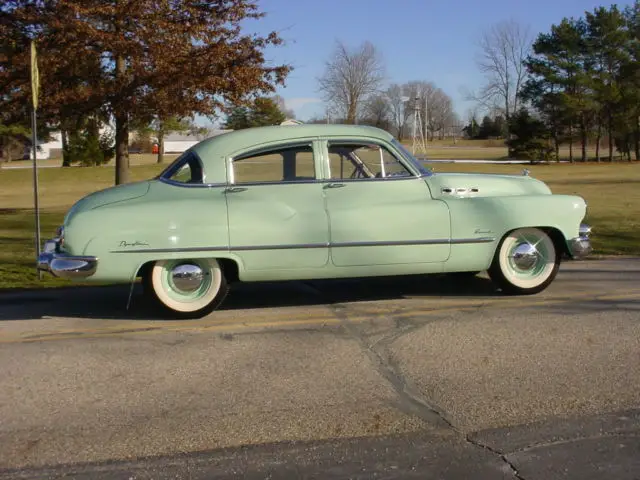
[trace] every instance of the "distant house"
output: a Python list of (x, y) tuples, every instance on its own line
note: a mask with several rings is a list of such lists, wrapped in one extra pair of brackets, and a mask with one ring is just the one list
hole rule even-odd
[[(39, 137), (38, 141), (38, 145), (36, 157), (39, 160), (53, 158), (61, 158), (63, 149), (62, 138), (62, 134), (59, 130), (50, 132), (48, 141), (44, 142)], [(101, 125), (99, 128), (99, 134), (109, 133), (113, 135), (114, 129), (108, 125)], [(25, 158), (31, 158), (32, 153), (31, 148), (31, 141), (26, 147)]]
[(279, 124), (282, 125), (301, 125), (305, 123), (301, 121), (296, 119), (291, 119), (289, 118)]
[(203, 134), (197, 134), (197, 135), (185, 133), (172, 133), (165, 136), (164, 143), (164, 153), (181, 153), (203, 140), (232, 131), (231, 130), (217, 129), (213, 130), (210, 130)]
[[(31, 159), (33, 155), (32, 144), (32, 140), (30, 136), (20, 135), (14, 138), (14, 142), (11, 153), (0, 150), (0, 161), (10, 158), (13, 160), (27, 159)], [(60, 156), (62, 149), (61, 135), (60, 132), (51, 132), (50, 139), (46, 142), (39, 138), (37, 142), (36, 157), (37, 160), (43, 160), (51, 158), (53, 156)]]

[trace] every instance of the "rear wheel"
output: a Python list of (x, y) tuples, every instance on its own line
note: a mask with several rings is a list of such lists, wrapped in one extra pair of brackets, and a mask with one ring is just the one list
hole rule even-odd
[(145, 290), (152, 300), (167, 313), (180, 318), (196, 318), (204, 316), (217, 308), (224, 300), (228, 292), (228, 285), (222, 269), (216, 259), (182, 259), (178, 260), (160, 260), (155, 262), (147, 272), (143, 280), (145, 284)]
[(554, 279), (559, 269), (561, 257), (560, 252), (555, 246), (553, 241), (545, 231), (537, 228), (523, 228), (512, 231), (503, 238), (499, 245), (491, 266), (488, 271), (490, 278), (507, 294), (535, 294), (545, 289)]

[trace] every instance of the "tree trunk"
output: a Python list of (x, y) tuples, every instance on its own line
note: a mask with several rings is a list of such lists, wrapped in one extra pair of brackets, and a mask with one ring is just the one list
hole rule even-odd
[(596, 138), (596, 149), (595, 154), (596, 158), (596, 162), (600, 163), (600, 146), (602, 131), (602, 127), (600, 119), (598, 119)]
[[(122, 106), (118, 106), (115, 110), (114, 114), (115, 120), (115, 160), (116, 166), (115, 185), (129, 182), (129, 171), (128, 136), (129, 125), (128, 112), (123, 111)], [(116, 57), (116, 70), (118, 78), (124, 76), (126, 67), (124, 57), (120, 55)]]
[(553, 131), (553, 136), (554, 148), (556, 160), (558, 162), (560, 162), (560, 157), (559, 153), (560, 145), (557, 126)]
[(348, 124), (355, 124), (356, 122), (356, 105), (355, 103), (351, 103), (348, 107), (346, 122)]
[(68, 132), (66, 129), (62, 129), (61, 132), (62, 149), (63, 161), (62, 165), (63, 167), (67, 167), (71, 166), (71, 163), (70, 158), (68, 152)]
[(613, 137), (613, 121), (611, 112), (609, 112), (608, 115), (608, 123), (607, 128), (608, 138), (609, 154), (608, 156), (609, 162), (613, 162), (613, 146), (614, 148), (613, 142), (614, 144)]
[(569, 125), (569, 159), (570, 163), (574, 163), (573, 154), (573, 124), (572, 121)]
[(637, 161), (640, 160), (640, 116), (637, 117), (634, 139), (635, 158)]
[(115, 114), (115, 144), (116, 150), (115, 154), (116, 158), (116, 170), (115, 183), (116, 185), (126, 183), (129, 181), (129, 177), (128, 164), (129, 160), (128, 156), (128, 113), (117, 110)]
[(162, 125), (161, 124), (158, 130), (158, 146), (157, 163), (159, 164), (163, 163), (164, 159), (164, 130)]
[(581, 145), (581, 161), (586, 164), (587, 158), (587, 142), (588, 144), (586, 123), (584, 117), (584, 113), (581, 119), (580, 125)]

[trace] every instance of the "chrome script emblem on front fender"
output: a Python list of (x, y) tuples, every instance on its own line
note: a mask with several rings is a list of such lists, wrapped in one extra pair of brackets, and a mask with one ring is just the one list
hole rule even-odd
[(120, 242), (118, 246), (121, 247), (130, 247), (145, 246), (149, 246), (149, 244), (145, 242), (139, 241), (135, 241), (130, 243), (124, 240)]

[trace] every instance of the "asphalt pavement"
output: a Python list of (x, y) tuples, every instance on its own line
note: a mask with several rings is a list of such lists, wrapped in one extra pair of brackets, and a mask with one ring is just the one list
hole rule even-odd
[(402, 478), (639, 479), (640, 467), (640, 259), (629, 258), (565, 263), (552, 287), (533, 297), (503, 297), (483, 275), (469, 279), (440, 276), (245, 285), (234, 287), (224, 308), (200, 320), (158, 320), (143, 302), (136, 287), (130, 309), (126, 308), (128, 288), (110, 287), (0, 293), (0, 478)]

